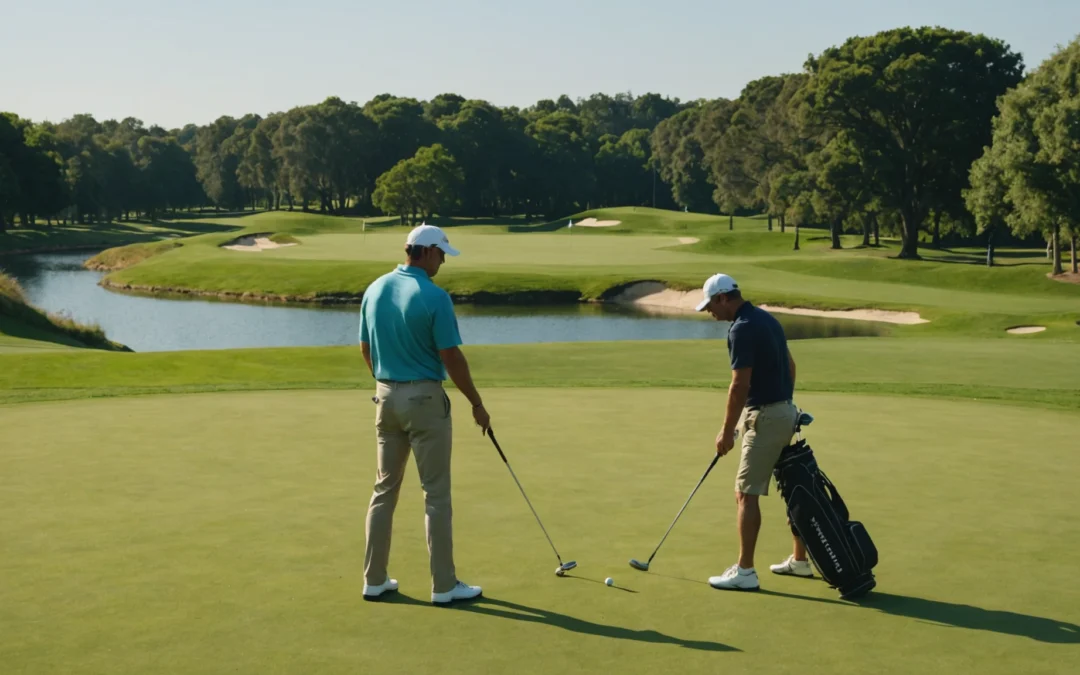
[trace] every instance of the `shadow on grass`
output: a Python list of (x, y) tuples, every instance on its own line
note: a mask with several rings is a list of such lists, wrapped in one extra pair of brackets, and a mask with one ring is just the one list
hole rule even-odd
[(181, 221), (170, 221), (166, 222), (159, 222), (158, 225), (181, 232), (192, 234), (199, 234), (219, 232), (236, 231), (244, 229), (236, 223), (228, 224), (209, 222)]
[(1064, 644), (1080, 644), (1080, 626), (1059, 620), (1007, 611), (986, 609), (970, 605), (957, 604), (899, 595), (873, 592), (854, 603), (861, 607), (879, 610), (888, 614), (907, 617), (941, 625), (987, 631), (1027, 638), (1042, 642)]
[[(637, 630), (593, 622), (547, 610), (501, 600), (483, 597), (470, 602), (454, 606), (455, 610), (522, 622), (543, 624), (582, 634), (654, 644), (669, 644), (697, 650), (716, 652), (739, 652), (739, 649), (722, 643), (708, 641), (686, 640), (664, 634), (654, 630)], [(396, 593), (382, 602), (391, 604), (432, 606), (428, 603)]]
[(763, 589), (758, 592), (763, 595), (875, 610), (891, 615), (905, 617), (942, 626), (979, 630), (1020, 637), (1026, 637), (1040, 642), (1062, 644), (1080, 644), (1080, 626), (1065, 621), (1001, 610), (992, 610), (970, 605), (952, 603), (886, 593), (873, 592), (852, 602), (785, 593)]
[[(574, 579), (602, 585), (607, 585), (602, 581), (586, 577), (570, 574), (565, 574), (566, 578)], [(638, 591), (637, 591), (615, 584), (611, 586), (612, 589), (637, 595)]]
[[(980, 630), (1028, 638), (1041, 642), (1060, 644), (1080, 644), (1080, 625), (1054, 619), (1000, 610), (992, 610), (970, 605), (952, 603), (874, 591), (856, 601), (846, 601), (787, 593), (761, 588), (758, 595), (822, 603), (842, 607), (872, 609), (891, 615), (905, 617), (942, 626)], [(669, 579), (708, 586), (707, 582), (649, 571), (649, 574)], [(820, 578), (800, 580), (820, 583)]]
[(513, 216), (469, 217), (456, 217), (452, 218), (438, 217), (429, 218), (424, 221), (442, 228), (449, 228), (467, 226), (505, 226), (511, 229), (518, 228), (531, 228), (530, 223), (540, 224), (539, 219), (517, 215)]

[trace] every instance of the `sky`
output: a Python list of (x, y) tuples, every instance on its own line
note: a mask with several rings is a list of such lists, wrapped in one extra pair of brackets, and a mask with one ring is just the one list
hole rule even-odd
[(808, 56), (842, 43), (846, 38), (902, 26), (936, 25), (985, 34), (1002, 40), (1021, 53), (1029, 70), (1080, 33), (1080, 0), (719, 0), (423, 0), (174, 0), (0, 0), (0, 109), (34, 120), (60, 121), (81, 112), (103, 119), (133, 117), (168, 128), (207, 123), (222, 115), (266, 114), (335, 97), (362, 103), (383, 92), (425, 100), (446, 91), (521, 108), (565, 93), (574, 99), (596, 93), (657, 93), (685, 100), (737, 96), (746, 83), (761, 76), (799, 71)]

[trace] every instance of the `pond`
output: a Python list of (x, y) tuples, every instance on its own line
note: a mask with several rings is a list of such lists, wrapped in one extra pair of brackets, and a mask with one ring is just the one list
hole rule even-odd
[[(359, 307), (321, 308), (141, 296), (108, 291), (97, 284), (103, 273), (85, 269), (82, 264), (94, 253), (60, 253), (0, 257), (0, 268), (20, 281), (30, 301), (40, 308), (101, 326), (110, 339), (125, 344), (137, 352), (262, 347), (357, 345)], [(475, 306), (459, 303), (456, 307), (463, 341), (467, 344), (500, 344), (576, 341), (724, 339), (728, 325), (697, 314), (658, 315), (626, 307), (590, 304), (554, 306)], [(868, 322), (777, 314), (790, 339), (882, 335), (888, 328)]]

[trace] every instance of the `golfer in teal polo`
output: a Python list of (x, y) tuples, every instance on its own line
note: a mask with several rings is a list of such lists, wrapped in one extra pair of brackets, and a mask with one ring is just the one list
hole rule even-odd
[(480, 596), (482, 588), (465, 584), (457, 579), (453, 556), (451, 490), (451, 457), (452, 437), (451, 404), (442, 384), (448, 375), (471, 405), (473, 418), (484, 432), (490, 426), (490, 418), (472, 381), (468, 364), (460, 348), (461, 340), (450, 294), (432, 282), (447, 255), (458, 256), (442, 229), (423, 224), (410, 232), (405, 245), (407, 261), (375, 281), (364, 293), (361, 307), (360, 340), (365, 361), (376, 380), (376, 423), (378, 446), (378, 468), (374, 490), (367, 513), (364, 599), (371, 600), (398, 589), (398, 582), (387, 575), (393, 516), (410, 451), (415, 455), (420, 481), (425, 494), (426, 527), (432, 582), (432, 603), (443, 605)]

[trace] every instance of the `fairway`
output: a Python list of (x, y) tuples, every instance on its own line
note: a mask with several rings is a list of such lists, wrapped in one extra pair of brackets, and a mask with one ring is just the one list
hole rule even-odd
[[(1002, 332), (1009, 326), (1036, 321), (1051, 328), (1047, 337), (1067, 338), (1080, 310), (1080, 286), (1047, 280), (1042, 252), (1031, 250), (1002, 250), (997, 268), (987, 269), (973, 250), (927, 250), (924, 261), (893, 261), (899, 242), (884, 239), (882, 247), (861, 247), (861, 237), (844, 235), (842, 250), (829, 250), (829, 238), (820, 230), (803, 229), (799, 251), (793, 251), (794, 229), (769, 231), (763, 218), (737, 218), (732, 230), (726, 217), (642, 208), (613, 208), (575, 215), (622, 221), (614, 228), (566, 228), (565, 221), (533, 226), (493, 221), (449, 223), (446, 232), (462, 255), (448, 259), (437, 281), (460, 301), (571, 302), (604, 298), (614, 290), (640, 280), (660, 281), (675, 289), (698, 289), (703, 279), (720, 270), (733, 275), (755, 302), (826, 309), (874, 308), (918, 311), (933, 323), (901, 332), (906, 336), (937, 332), (940, 321), (949, 322), (946, 331), (985, 335)], [(188, 291), (239, 298), (312, 302), (326, 296), (357, 299), (368, 285), (403, 259), (403, 242), (410, 228), (381, 225), (362, 230), (362, 220), (270, 211), (241, 218), (224, 218), (199, 223), (200, 227), (223, 230), (175, 241), (182, 246), (156, 249), (158, 254), (109, 274), (104, 283), (113, 288), (146, 291)], [(257, 252), (237, 252), (221, 247), (243, 235), (274, 232), (291, 236), (300, 244)], [(147, 251), (130, 249), (104, 253), (103, 260), (140, 259)]]
[[(690, 505), (647, 574), (630, 570), (627, 559), (648, 555), (710, 458), (724, 393), (664, 389), (496, 389), (487, 396), (501, 443), (562, 554), (581, 566), (564, 579), (554, 577), (555, 559), (493, 448), (471, 427), (455, 393), (455, 546), (460, 577), (485, 587), (485, 600), (450, 611), (430, 607), (421, 495), (411, 462), (398, 512), (390, 570), (403, 588), (394, 603), (362, 603), (363, 518), (374, 472), (372, 405), (366, 391), (226, 393), (0, 406), (6, 442), (0, 452), (0, 650), (7, 673), (431, 672), (720, 672), (735, 668), (764, 673), (1067, 672), (1080, 651), (1080, 595), (1074, 582), (1074, 543), (1080, 535), (1080, 499), (1068, 487), (1080, 477), (1074, 446), (1077, 414), (991, 404), (829, 394), (801, 394), (797, 402), (818, 417), (808, 434), (821, 462), (879, 546), (878, 589), (860, 606), (844, 603), (822, 582), (765, 575), (758, 594), (723, 593), (703, 583), (734, 561), (733, 461), (722, 461)], [(776, 493), (765, 500), (758, 569), (785, 557), (789, 543)]]
[[(469, 231), (460, 228), (447, 230), (453, 246), (463, 253), (457, 258), (452, 258), (452, 262), (463, 268), (485, 268), (494, 265), (551, 265), (555, 266), (655, 264), (694, 262), (693, 258), (679, 252), (679, 248), (687, 249), (675, 236), (644, 235), (628, 237), (605, 237), (569, 232), (517, 234), (510, 238), (502, 234)], [(323, 234), (300, 238), (301, 245), (264, 251), (254, 255), (270, 258), (328, 260), (400, 261), (404, 256), (404, 241), (407, 229), (365, 235), (349, 234)], [(225, 255), (246, 255), (225, 250)]]

